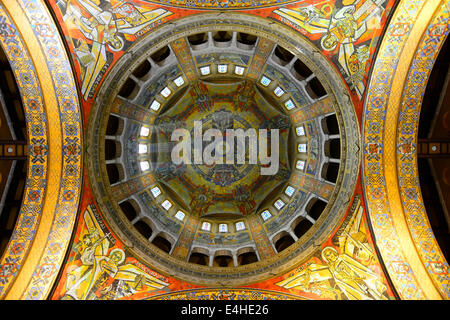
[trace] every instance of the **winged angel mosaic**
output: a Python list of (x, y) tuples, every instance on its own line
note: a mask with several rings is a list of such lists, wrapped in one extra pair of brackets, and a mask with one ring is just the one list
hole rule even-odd
[(314, 293), (326, 298), (338, 299), (361, 300), (388, 300), (387, 287), (375, 270), (372, 269), (374, 260), (374, 255), (373, 248), (368, 244), (364, 224), (362, 223), (363, 213), (363, 208), (358, 205), (356, 212), (347, 225), (337, 237), (338, 247), (326, 246), (320, 251), (320, 263), (311, 262), (300, 268), (300, 271), (290, 275), (285, 279), (276, 284), (286, 289), (296, 289), (301, 291)]
[(73, 248), (76, 253), (74, 262), (68, 271), (64, 294), (62, 299), (89, 300), (114, 300), (129, 296), (138, 292), (160, 290), (168, 286), (169, 284), (146, 272), (134, 264), (126, 262), (126, 256), (125, 252), (122, 248), (114, 247), (110, 248), (114, 241), (109, 233), (106, 233), (99, 223), (94, 214), (93, 208), (90, 205), (86, 210), (83, 215), (86, 231), (82, 234), (81, 239)]
[(127, 40), (134, 40), (129, 36), (138, 36), (143, 34), (151, 28), (161, 19), (173, 13), (161, 8), (152, 9), (139, 7), (129, 2), (118, 0), (61, 0), (57, 2), (63, 15), (63, 19), (71, 34), (75, 36), (74, 45), (74, 53), (81, 67), (81, 92), (85, 100), (93, 96), (94, 91), (106, 69), (110, 64), (112, 59), (108, 57), (107, 52), (118, 52), (125, 49)]
[(370, 56), (369, 47), (364, 41), (370, 31), (380, 27), (381, 18), (384, 11), (384, 6), (387, 0), (342, 0), (342, 8), (333, 8), (329, 1), (318, 1), (313, 4), (301, 4), (294, 8), (280, 8), (274, 11), (279, 16), (288, 24), (308, 34), (320, 36), (320, 45), (323, 50), (333, 54), (337, 49), (337, 60), (346, 75), (346, 80), (349, 84), (356, 92), (361, 99), (365, 90), (364, 77), (366, 64)]

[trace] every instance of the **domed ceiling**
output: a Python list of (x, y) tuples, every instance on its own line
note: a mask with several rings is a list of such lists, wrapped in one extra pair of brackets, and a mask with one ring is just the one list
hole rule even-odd
[[(29, 174), (36, 183), (25, 186), (23, 211), (0, 264), (2, 296), (36, 299), (340, 299), (445, 298), (445, 278), (439, 270), (449, 269), (431, 233), (419, 232), (409, 214), (422, 213), (419, 201), (412, 203), (410, 190), (418, 187), (392, 159), (408, 165), (408, 143), (415, 143), (408, 133), (381, 135), (382, 127), (402, 128), (406, 118), (398, 115), (404, 96), (386, 101), (392, 83), (397, 91), (414, 82), (412, 74), (406, 74), (415, 51), (406, 57), (407, 48), (425, 46), (429, 38), (417, 36), (426, 29), (439, 38), (438, 49), (445, 37), (446, 7), (424, 1), (364, 0), (290, 1), (218, 1), (70, 0), (26, 5), (19, 1), (0, 12), (11, 29), (15, 44), (31, 43), (33, 49), (15, 57), (8, 37), (0, 39), (19, 88), (33, 79), (48, 104), (30, 104), (30, 89), (22, 94), (25, 115), (34, 121), (27, 122), (32, 164)], [(50, 72), (45, 68), (29, 69), (30, 77), (22, 77), (19, 60), (24, 58), (31, 66), (48, 64)], [(37, 110), (42, 111), (41, 119), (47, 119), (43, 131), (36, 131)], [(401, 56), (408, 67), (398, 69), (389, 54)], [(36, 211), (44, 212), (40, 224), (28, 218)], [(416, 23), (420, 12), (427, 13), (426, 22)], [(397, 214), (402, 197), (405, 207), (400, 218)], [(387, 70), (409, 81), (394, 79)], [(50, 177), (39, 181), (37, 175), (41, 172)], [(25, 238), (18, 236), (24, 230), (33, 236)], [(41, 83), (39, 79), (49, 80), (51, 89)], [(25, 206), (34, 200), (37, 210)], [(408, 231), (414, 239), (403, 242)], [(31, 251), (36, 259), (25, 259)], [(423, 285), (415, 280), (424, 275)], [(422, 32), (410, 32), (419, 25)], [(16, 23), (25, 19), (32, 25)], [(38, 271), (28, 274), (34, 264)], [(434, 248), (431, 257), (426, 248)], [(43, 167), (37, 172), (36, 161)]]
[[(307, 41), (298, 41), (288, 29), (267, 29), (262, 20), (239, 15), (222, 15), (226, 25), (218, 29), (216, 15), (204, 14), (177, 20), (177, 27), (163, 28), (134, 43), (128, 52), (137, 59), (120, 59), (99, 90), (88, 125), (89, 153), (96, 156), (88, 158), (91, 181), (100, 206), (117, 229), (147, 261), (159, 269), (176, 271), (179, 277), (201, 284), (211, 283), (224, 278), (223, 267), (227, 267), (226, 276), (232, 284), (243, 284), (268, 277), (267, 268), (276, 263), (279, 270), (286, 270), (310, 252), (314, 242), (326, 237), (346, 211), (342, 203), (351, 196), (357, 180), (359, 132), (353, 106), (339, 94), (344, 88), (328, 62), (321, 56), (312, 61), (309, 57), (313, 47)], [(140, 110), (148, 120), (136, 119), (118, 110), (126, 107)], [(178, 148), (179, 141), (172, 138), (179, 129), (189, 148)], [(206, 159), (208, 148), (214, 148), (212, 162)], [(125, 194), (119, 190), (128, 189), (130, 184), (134, 186), (133, 193)], [(216, 138), (203, 136), (209, 130), (215, 130)], [(296, 242), (288, 251), (282, 252), (292, 242)], [(182, 150), (179, 162), (173, 158)], [(349, 181), (345, 187), (340, 186), (343, 179)], [(277, 44), (270, 40), (274, 36), (278, 39)], [(231, 136), (240, 131), (244, 136)]]

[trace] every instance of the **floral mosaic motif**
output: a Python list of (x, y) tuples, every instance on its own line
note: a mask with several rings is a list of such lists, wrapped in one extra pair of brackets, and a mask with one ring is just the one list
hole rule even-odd
[[(45, 161), (45, 157), (47, 156), (48, 152), (48, 146), (45, 138), (35, 139), (37, 138), (31, 138), (31, 143), (29, 147), (29, 154), (31, 157), (31, 162), (34, 163), (38, 162), (39, 163), (44, 163)], [(42, 125), (38, 125), (41, 127), (42, 129)], [(38, 134), (41, 135), (43, 134)]]
[(63, 153), (66, 158), (66, 162), (70, 163), (78, 160), (81, 155), (81, 147), (79, 143), (79, 138), (75, 138), (71, 139), (72, 138), (65, 138), (66, 144), (63, 148)]

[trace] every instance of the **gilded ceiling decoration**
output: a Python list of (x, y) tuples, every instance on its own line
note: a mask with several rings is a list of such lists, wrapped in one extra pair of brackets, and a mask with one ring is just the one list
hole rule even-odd
[(430, 71), (448, 33), (448, 1), (402, 0), (249, 1), (229, 0), (194, 1), (99, 0), (19, 0), (0, 3), (0, 41), (22, 96), (28, 136), (28, 171), (22, 207), (12, 236), (0, 261), (0, 298), (5, 299), (52, 299), (75, 300), (171, 299), (250, 300), (322, 299), (341, 300), (448, 299), (448, 265), (431, 231), (420, 191), (416, 161), (416, 138), (420, 105)]
[[(381, 46), (378, 60), (374, 67), (374, 75), (368, 92), (364, 126), (364, 182), (367, 194), (368, 210), (372, 220), (376, 237), (380, 239), (378, 246), (385, 259), (386, 266), (401, 296), (407, 299), (436, 299), (440, 297), (449, 298), (447, 264), (436, 242), (424, 212), (416, 166), (416, 155), (418, 116), (426, 81), (439, 49), (448, 33), (448, 3), (412, 1), (400, 5), (394, 18), (392, 26), (386, 35)], [(425, 285), (425, 281), (434, 281), (437, 285)], [(396, 135), (396, 140), (391, 139), (391, 135)], [(408, 13), (408, 21), (403, 17)], [(405, 82), (401, 81), (399, 77), (404, 77)], [(414, 28), (422, 32), (413, 32)]]
[[(223, 277), (223, 271), (215, 268), (216, 264), (227, 266), (228, 284), (249, 282), (245, 274), (253, 274), (250, 278), (268, 277), (266, 269), (273, 263), (288, 264), (280, 270), (300, 261), (299, 255), (307, 255), (314, 243), (336, 224), (345, 211), (342, 205), (353, 192), (357, 177), (359, 136), (354, 109), (344, 97), (333, 93), (343, 91), (342, 82), (329, 74), (333, 71), (323, 57), (312, 61), (308, 58), (313, 49), (305, 42), (296, 42), (287, 29), (277, 35), (278, 29), (266, 29), (259, 17), (251, 19), (236, 14), (223, 17), (223, 27), (219, 29), (215, 15), (201, 15), (178, 21), (176, 28), (163, 28), (134, 44), (128, 52), (138, 60), (120, 59), (99, 91), (89, 123), (89, 150), (94, 156), (88, 160), (94, 195), (105, 200), (97, 202), (104, 213), (108, 212), (108, 218), (142, 256), (148, 256), (147, 262), (161, 261), (155, 268), (172, 272), (198, 283), (212, 282)], [(277, 147), (279, 155), (278, 169), (274, 175), (261, 175), (261, 165), (246, 163), (201, 164), (175, 165), (171, 160), (173, 148), (170, 138), (175, 128), (184, 128), (194, 137), (196, 120), (206, 130), (212, 128), (219, 130), (277, 129), (279, 133)], [(290, 251), (277, 256), (276, 242), (285, 232), (293, 233), (293, 222), (309, 220), (311, 231), (294, 237), (301, 238)], [(306, 78), (297, 73), (289, 73), (286, 64), (293, 64), (306, 63), (309, 81), (316, 77), (324, 86), (323, 92), (315, 93)], [(149, 121), (115, 112), (122, 102), (148, 114)], [(103, 162), (102, 152), (107, 153), (107, 144), (103, 145), (104, 138), (116, 140), (122, 150)], [(255, 252), (257, 262), (239, 267), (238, 258), (242, 252)], [(158, 235), (166, 239), (168, 248), (163, 255), (151, 245)], [(138, 215), (128, 219), (120, 206), (123, 201), (134, 204)], [(334, 155), (320, 146), (335, 139), (343, 146)], [(209, 261), (205, 267), (189, 262), (195, 252), (204, 254)], [(340, 170), (336, 178), (327, 178), (327, 164), (334, 160)], [(120, 131), (107, 135), (107, 127), (115, 117), (120, 119)], [(333, 115), (339, 124), (329, 133), (324, 120)], [(285, 62), (275, 55), (277, 51), (285, 50), (293, 51)], [(316, 202), (325, 205), (314, 217), (308, 213)], [(132, 193), (113, 197), (116, 189), (132, 189)], [(144, 222), (151, 230), (151, 234), (135, 231)], [(146, 62), (152, 67), (147, 71), (135, 76)], [(113, 177), (111, 165), (118, 166), (119, 178)], [(219, 262), (217, 256), (230, 257), (230, 262)], [(130, 82), (132, 78), (136, 87), (125, 91)], [(342, 179), (354, 182), (342, 187)], [(304, 114), (307, 109), (314, 109), (314, 113)], [(150, 129), (143, 137), (142, 128)], [(276, 36), (277, 45), (269, 39)], [(194, 36), (204, 40), (198, 43)], [(248, 149), (245, 158), (251, 157)], [(160, 48), (154, 52), (149, 47)], [(116, 88), (113, 83), (123, 84)]]
[[(0, 268), (2, 276), (0, 290), (1, 297), (17, 299), (40, 299), (48, 295), (62, 263), (75, 220), (81, 189), (82, 152), (81, 127), (81, 117), (75, 84), (68, 59), (54, 22), (43, 4), (39, 2), (27, 2), (17, 1), (0, 6), (2, 25), (1, 44), (8, 57), (21, 92), (27, 123), (27, 131), (29, 142), (29, 155), (27, 179), (21, 211), (12, 237), (2, 258)], [(21, 289), (10, 290), (13, 284)], [(48, 68), (36, 68), (36, 65), (44, 65)], [(42, 85), (41, 80), (47, 84)]]

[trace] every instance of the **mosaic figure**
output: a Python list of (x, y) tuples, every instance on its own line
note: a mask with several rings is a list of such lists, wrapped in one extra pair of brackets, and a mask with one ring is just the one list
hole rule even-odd
[(360, 206), (354, 216), (338, 238), (341, 246), (337, 249), (331, 246), (325, 246), (321, 252), (322, 264), (312, 263), (309, 264), (299, 272), (277, 283), (280, 286), (286, 289), (296, 288), (306, 292), (313, 292), (323, 296), (328, 297), (330, 292), (336, 292), (342, 296), (333, 298), (345, 298), (351, 300), (388, 300), (386, 293), (387, 287), (378, 276), (370, 267), (372, 261), (373, 253), (367, 242), (366, 236), (361, 224), (363, 214), (363, 210)]
[[(311, 34), (322, 34), (320, 41), (320, 46), (324, 51), (332, 53), (337, 50), (337, 59), (344, 72), (347, 82), (356, 92), (361, 99), (365, 89), (363, 81), (366, 64), (369, 58), (369, 46), (359, 43), (361, 39), (371, 28), (376, 29), (379, 25), (382, 15), (384, 11), (383, 6), (386, 0), (355, 0), (352, 4), (346, 5), (341, 8), (335, 8), (335, 13), (331, 15), (329, 10), (324, 8), (329, 8), (329, 4), (310, 5), (293, 9), (281, 8), (274, 11), (277, 14), (292, 23), (298, 28), (303, 30)], [(320, 9), (316, 6), (323, 5)]]
[(213, 200), (215, 194), (214, 191), (205, 186), (199, 186), (194, 192), (192, 195), (189, 205), (192, 211), (201, 216), (206, 213)]
[(63, 19), (69, 28), (77, 30), (82, 34), (75, 45), (75, 54), (82, 68), (81, 72), (82, 84), (81, 91), (85, 100), (89, 98), (97, 79), (104, 69), (108, 67), (108, 62), (107, 51), (114, 52), (121, 51), (124, 47), (126, 37), (130, 35), (134, 35), (146, 28), (156, 21), (172, 13), (164, 9), (158, 9), (146, 11), (139, 8), (127, 2), (116, 0), (67, 0), (65, 4), (65, 12)]
[(129, 263), (125, 263), (126, 255), (123, 249), (119, 248), (113, 248), (109, 251), (111, 242), (109, 233), (105, 234), (98, 222), (93, 214), (91, 207), (88, 207), (83, 216), (88, 231), (82, 237), (82, 241), (75, 245), (74, 249), (77, 253), (76, 258), (79, 257), (80, 265), (76, 265), (68, 272), (66, 284), (66, 291), (62, 299), (88, 300), (105, 299), (119, 299), (143, 290), (153, 290), (162, 289), (169, 284), (147, 273), (133, 264)]

